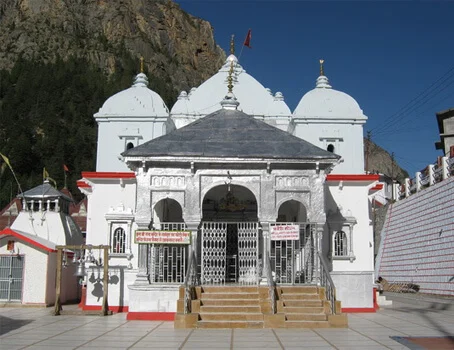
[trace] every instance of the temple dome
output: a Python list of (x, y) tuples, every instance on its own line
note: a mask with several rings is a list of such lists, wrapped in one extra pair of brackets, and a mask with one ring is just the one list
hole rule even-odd
[(367, 119), (356, 100), (346, 93), (332, 89), (326, 76), (323, 75), (318, 77), (315, 89), (308, 92), (303, 96), (293, 113), (295, 117), (299, 117), (325, 119)]
[(284, 115), (291, 115), (291, 111), (282, 99), (276, 103), (275, 98), (265, 87), (243, 69), (235, 55), (231, 54), (218, 72), (202, 84), (197, 88), (192, 88), (189, 93), (182, 92), (177, 101), (171, 110), (171, 116), (183, 115), (194, 116), (203, 116), (214, 112), (222, 108), (220, 103), (224, 98), (227, 90), (229, 71), (233, 65), (232, 81), (233, 85), (233, 92), (240, 104), (238, 109), (250, 115), (257, 116)]
[(163, 100), (157, 93), (148, 88), (148, 80), (145, 74), (139, 73), (135, 78), (133, 85), (129, 88), (119, 92), (107, 99), (103, 105), (95, 115), (95, 117), (107, 117), (114, 116), (125, 117), (133, 117), (137, 116), (141, 117), (156, 116), (168, 116), (169, 112), (168, 109)]

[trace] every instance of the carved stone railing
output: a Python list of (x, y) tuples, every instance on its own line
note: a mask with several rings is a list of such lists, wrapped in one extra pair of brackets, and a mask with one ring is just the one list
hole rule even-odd
[(320, 286), (325, 288), (326, 299), (330, 302), (331, 314), (336, 314), (336, 295), (335, 286), (333, 281), (330, 275), (327, 263), (322, 255), (318, 251), (317, 253), (320, 264)]

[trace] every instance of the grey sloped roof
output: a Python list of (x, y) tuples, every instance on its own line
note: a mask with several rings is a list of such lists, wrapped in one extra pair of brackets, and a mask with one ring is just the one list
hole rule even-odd
[(63, 198), (70, 202), (74, 200), (64, 194), (53, 187), (48, 183), (43, 183), (45, 184), (40, 185), (29, 190), (24, 192), (23, 195), (19, 193), (18, 197), (23, 198), (21, 197), (30, 198), (46, 198), (48, 199)]
[(220, 158), (227, 157), (250, 158), (281, 159), (315, 159), (338, 160), (339, 156), (324, 150), (308, 142), (256, 119), (238, 110), (221, 109), (186, 126), (136, 147), (123, 152), (122, 156), (129, 157), (170, 156), (181, 157), (213, 157)]

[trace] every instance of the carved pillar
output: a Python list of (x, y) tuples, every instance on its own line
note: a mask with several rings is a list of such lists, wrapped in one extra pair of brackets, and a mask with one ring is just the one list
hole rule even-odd
[[(138, 251), (138, 272), (134, 284), (150, 284), (149, 273), (149, 244), (139, 244)], [(138, 228), (141, 229), (146, 230), (149, 228), (145, 227), (141, 227), (143, 228)]]
[(271, 266), (268, 266), (268, 265), (270, 261), (269, 256), (270, 258), (270, 226), (269, 222), (262, 222), (262, 263), (261, 276), (259, 277), (260, 281), (260, 284), (265, 285), (268, 283), (267, 278), (267, 270), (268, 268), (271, 272)]

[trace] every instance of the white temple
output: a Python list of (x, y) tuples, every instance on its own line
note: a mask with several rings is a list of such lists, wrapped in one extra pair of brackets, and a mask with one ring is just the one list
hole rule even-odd
[[(379, 177), (364, 172), (363, 127), (367, 118), (352, 97), (331, 87), (322, 67), (314, 89), (304, 95), (292, 114), (281, 92), (272, 93), (245, 71), (232, 52), (218, 72), (198, 87), (188, 92), (182, 91), (170, 112), (159, 95), (149, 89), (146, 74), (138, 74), (132, 86), (109, 98), (94, 116), (98, 124), (97, 172), (84, 172), (77, 185), (88, 197), (87, 245), (110, 244), (110, 272), (116, 282), (109, 285), (109, 306), (115, 311), (128, 311), (128, 319), (152, 319), (173, 320), (177, 311), (177, 301), (182, 299), (180, 288), (190, 276), (199, 285), (230, 285), (322, 286), (326, 292), (334, 287), (343, 312), (370, 312), (375, 310), (373, 297), (374, 279), (374, 247), (370, 197), (377, 187)], [(85, 308), (99, 308), (102, 302), (94, 292), (93, 283), (88, 278)], [(96, 267), (92, 267), (92, 275), (97, 275)]]

